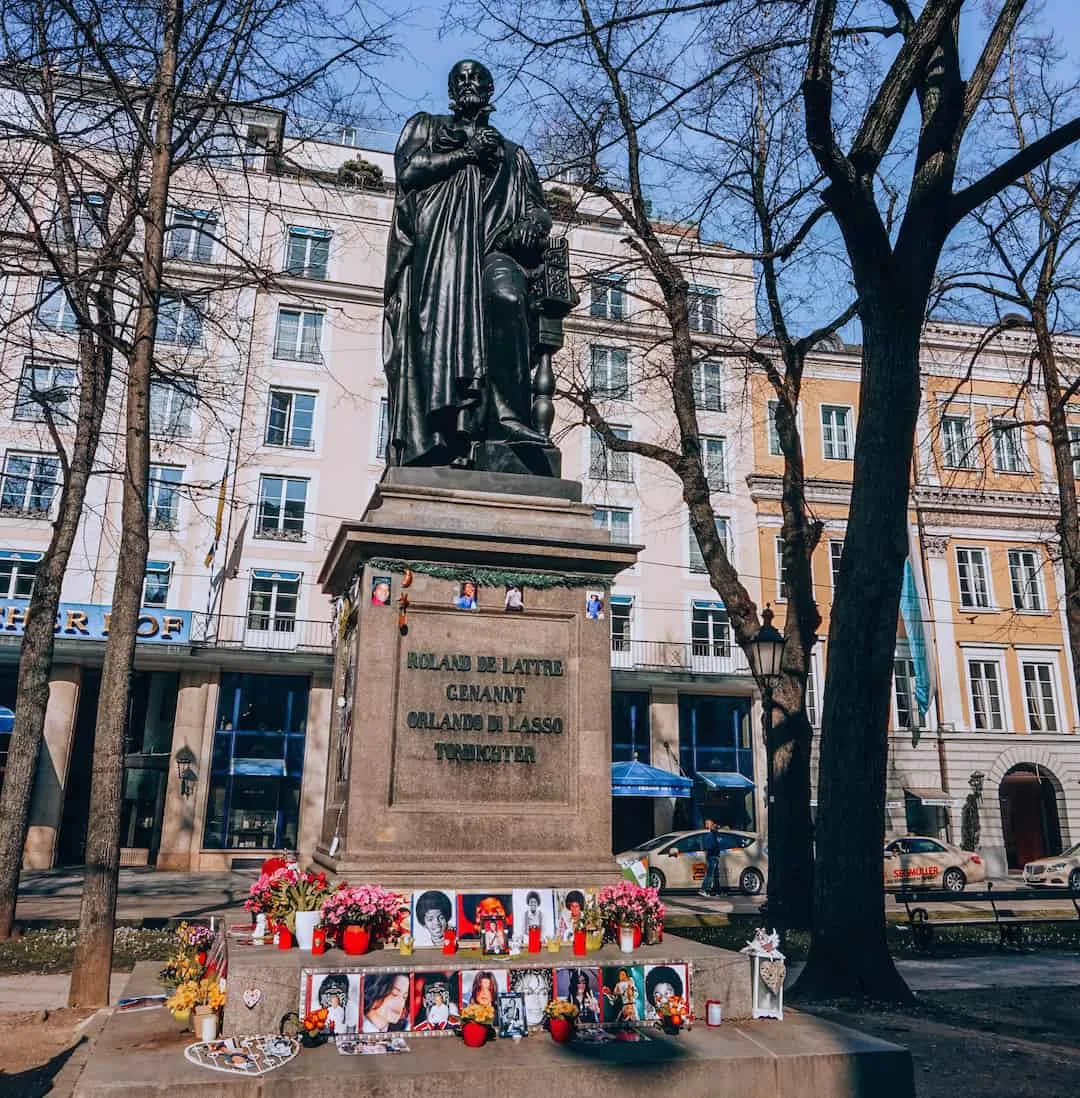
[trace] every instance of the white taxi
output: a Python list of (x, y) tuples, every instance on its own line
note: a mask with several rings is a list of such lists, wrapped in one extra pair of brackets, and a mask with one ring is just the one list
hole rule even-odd
[(986, 878), (986, 868), (980, 855), (934, 838), (923, 836), (907, 835), (895, 838), (886, 844), (884, 852), (884, 884), (886, 888), (907, 888), (918, 887), (941, 888), (951, 892), (961, 893), (967, 884), (984, 882)]
[[(616, 855), (618, 862), (646, 860), (648, 865), (648, 884), (659, 889), (700, 889), (704, 882), (706, 867), (705, 843), (707, 832), (703, 830), (668, 833), (654, 838), (630, 850)], [(765, 889), (768, 869), (767, 847), (753, 833), (722, 828), (716, 832), (721, 848), (719, 863), (721, 888), (738, 890), (747, 895), (758, 895)]]
[(1074, 892), (1080, 892), (1080, 842), (1059, 854), (1044, 858), (1036, 862), (1026, 864), (1024, 868), (1024, 882), (1032, 886), (1052, 886), (1067, 887)]

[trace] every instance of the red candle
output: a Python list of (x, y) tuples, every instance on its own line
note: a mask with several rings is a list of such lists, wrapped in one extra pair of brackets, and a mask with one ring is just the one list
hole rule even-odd
[(442, 950), (443, 954), (448, 955), (453, 955), (456, 951), (456, 934), (454, 930), (448, 929), (444, 935), (444, 942)]
[(321, 927), (317, 927), (313, 932), (312, 948), (311, 952), (314, 954), (323, 954), (326, 950), (326, 930)]
[(533, 953), (537, 953), (541, 951), (541, 931), (540, 927), (530, 927), (528, 931), (528, 952)]
[(292, 945), (292, 937), (291, 933), (287, 927), (283, 925), (277, 930), (278, 942), (278, 948), (284, 950), (290, 949)]
[(573, 935), (573, 953), (576, 955), (585, 955), (587, 951), (586, 940), (586, 934), (584, 930), (576, 930)]

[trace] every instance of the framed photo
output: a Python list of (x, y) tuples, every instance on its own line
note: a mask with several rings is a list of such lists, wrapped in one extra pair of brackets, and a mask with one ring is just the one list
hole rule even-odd
[(457, 893), (434, 889), (429, 889), (414, 893), (412, 911), (412, 934), (416, 948), (441, 948), (444, 944), (445, 936), (448, 929), (457, 929)]
[(481, 951), (483, 956), (505, 956), (509, 954), (509, 932), (507, 926), (507, 920), (503, 918), (487, 917), (481, 921)]
[(366, 974), (363, 981), (363, 1014), (361, 1024), (361, 1033), (383, 1033), (406, 1031), (410, 1026), (411, 977), (407, 971)]
[(496, 1013), (497, 1033), (500, 1038), (512, 1038), (526, 1035), (528, 1031), (525, 1000), (524, 994), (516, 992), (499, 993)]
[(569, 942), (573, 940), (575, 922), (582, 914), (588, 899), (591, 894), (589, 890), (580, 888), (574, 888), (566, 890), (556, 890), (555, 895), (556, 933), (560, 940), (564, 942)]

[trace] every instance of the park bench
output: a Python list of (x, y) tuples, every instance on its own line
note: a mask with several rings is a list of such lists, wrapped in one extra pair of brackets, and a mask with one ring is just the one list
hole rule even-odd
[[(941, 889), (904, 889), (894, 893), (896, 901), (904, 905), (913, 940), (918, 948), (928, 948), (933, 945), (935, 933), (938, 929), (963, 926), (997, 926), (1001, 948), (1022, 948), (1024, 944), (1024, 927), (1080, 923), (1080, 890), (1072, 890), (1067, 887), (1027, 888), (995, 888), (993, 882), (987, 882), (985, 890), (965, 890), (962, 894)], [(1063, 912), (1057, 916), (1033, 912), (1026, 914), (1020, 909), (999, 906), (1000, 902), (1031, 901), (1070, 899), (1074, 913)], [(991, 918), (970, 912), (930, 920), (930, 907), (936, 904), (982, 904), (989, 904)]]

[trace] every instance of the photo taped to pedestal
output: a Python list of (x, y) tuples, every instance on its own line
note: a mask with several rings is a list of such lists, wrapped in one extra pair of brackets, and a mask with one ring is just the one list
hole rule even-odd
[(508, 991), (508, 974), (506, 970), (481, 970), (467, 970), (460, 973), (460, 991), (458, 1001), (463, 1009), (472, 1002), (496, 1007), (498, 994)]
[(465, 580), (458, 585), (457, 592), (453, 600), (455, 608), (463, 610), (478, 610), (478, 584), (473, 580)]
[(527, 945), (529, 929), (539, 928), (542, 939), (549, 939), (555, 934), (555, 918), (554, 893), (552, 889), (514, 889), (513, 894), (513, 938), (523, 945)]
[(459, 939), (474, 939), (480, 942), (484, 921), (490, 919), (503, 919), (505, 929), (509, 932), (513, 932), (513, 913), (512, 893), (458, 893), (457, 929)]
[(440, 948), (444, 945), (446, 931), (457, 927), (457, 893), (434, 889), (417, 891), (413, 896), (412, 933), (415, 946), (419, 948), (433, 947)]
[(578, 968), (557, 969), (555, 973), (556, 996), (568, 1000), (578, 1008), (578, 1023), (583, 1024), (599, 1024), (601, 1019), (599, 969), (582, 967)]
[(381, 606), (390, 604), (391, 599), (391, 586), (392, 582), (390, 576), (373, 576), (371, 583), (371, 604)]
[(628, 1024), (640, 1021), (644, 1018), (645, 991), (643, 967), (638, 965), (610, 966), (601, 970), (602, 986), (602, 1021), (607, 1024)]
[(690, 994), (688, 968), (686, 964), (645, 966), (645, 1018), (652, 1020), (658, 1019), (657, 1006), (664, 1000), (673, 996), (680, 997), (689, 1001)]
[(553, 995), (553, 970), (533, 968), (531, 969), (511, 969), (509, 975), (509, 986), (511, 991), (518, 992), (524, 996), (527, 1025), (534, 1027), (542, 1025), (544, 1017), (544, 1010)]
[(301, 1018), (314, 1011), (324, 1008), (328, 1010), (326, 1031), (337, 1034), (355, 1032), (359, 1029), (362, 998), (362, 977), (359, 971), (334, 972), (329, 973), (304, 970), (301, 979), (301, 998), (299, 1014)]
[(381, 1033), (409, 1030), (409, 1012), (411, 992), (411, 981), (408, 973), (402, 971), (365, 975), (363, 983), (363, 1017), (361, 1029), (365, 1033)]
[(416, 1032), (429, 1032), (456, 1029), (460, 1024), (460, 1009), (458, 1003), (459, 980), (456, 971), (414, 972), (412, 979), (412, 1006), (410, 1012), (412, 1030)]
[(581, 917), (590, 894), (588, 889), (577, 889), (559, 890), (555, 891), (556, 933), (563, 942), (572, 942), (576, 921)]

